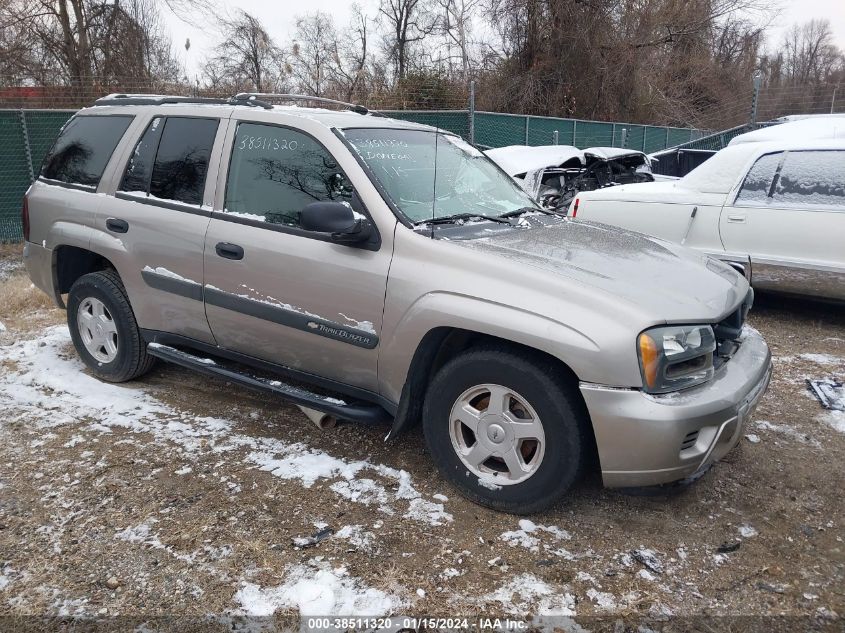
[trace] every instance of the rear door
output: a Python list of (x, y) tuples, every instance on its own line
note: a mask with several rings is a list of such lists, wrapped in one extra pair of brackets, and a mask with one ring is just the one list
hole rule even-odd
[(203, 254), (205, 233), (210, 219), (215, 180), (209, 173), (210, 158), (223, 139), (220, 118), (208, 116), (155, 116), (149, 119), (138, 139), (125, 154), (118, 174), (115, 195), (100, 207), (97, 220), (97, 249), (113, 261), (125, 284), (140, 328), (177, 334), (208, 343), (213, 343), (202, 300)]
[(752, 265), (752, 281), (756, 287), (834, 298), (845, 298), (845, 165), (845, 150), (808, 150), (770, 153), (759, 157), (747, 174), (733, 203), (724, 208), (720, 222), (721, 235), (726, 249), (749, 254)]
[(378, 345), (391, 252), (390, 241), (369, 249), (332, 243), (326, 234), (309, 232), (299, 226), (299, 211), (309, 203), (323, 201), (345, 201), (355, 212), (367, 215), (346, 173), (360, 168), (345, 148), (335, 157), (320, 140), (302, 130), (266, 122), (233, 121), (223, 160), (229, 162), (221, 211), (215, 211), (207, 233), (205, 252), (205, 298), (208, 321), (220, 347), (372, 391), (377, 389)]

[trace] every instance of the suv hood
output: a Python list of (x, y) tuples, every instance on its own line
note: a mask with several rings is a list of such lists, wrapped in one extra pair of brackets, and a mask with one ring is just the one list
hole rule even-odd
[(728, 265), (675, 244), (604, 224), (574, 220), (564, 220), (557, 224), (541, 227), (503, 232), (487, 238), (458, 241), (453, 243), (507, 259), (515, 265), (530, 266), (603, 291), (633, 304), (652, 317), (655, 323), (668, 322), (716, 322), (735, 308), (747, 295), (748, 285), (744, 278)]

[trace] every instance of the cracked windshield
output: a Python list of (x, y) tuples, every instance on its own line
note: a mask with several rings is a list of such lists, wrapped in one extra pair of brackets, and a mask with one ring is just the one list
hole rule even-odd
[(386, 191), (391, 200), (410, 221), (417, 224), (458, 215), (465, 219), (503, 216), (525, 208), (534, 210), (538, 207), (514, 182), (477, 149), (456, 136), (428, 131), (385, 129), (354, 129), (345, 131), (345, 136), (362, 158)]

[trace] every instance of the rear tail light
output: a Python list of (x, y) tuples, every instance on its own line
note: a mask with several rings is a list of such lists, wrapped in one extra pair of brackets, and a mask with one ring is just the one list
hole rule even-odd
[(579, 198), (576, 198), (574, 202), (572, 214), (572, 216), (574, 219), (577, 215), (577, 213), (579, 208), (580, 200)]
[(21, 219), (24, 240), (29, 242), (30, 236), (30, 221), (28, 205), (28, 200), (26, 196), (24, 196), (22, 204)]

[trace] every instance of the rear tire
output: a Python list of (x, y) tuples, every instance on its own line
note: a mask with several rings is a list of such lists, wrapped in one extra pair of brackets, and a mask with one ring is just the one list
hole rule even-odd
[(97, 377), (103, 380), (116, 383), (128, 381), (138, 377), (149, 371), (156, 359), (146, 353), (146, 343), (142, 337), (120, 277), (115, 271), (106, 270), (87, 274), (79, 278), (70, 288), (67, 305), (67, 320), (72, 340), (79, 356)]
[(580, 474), (586, 442), (584, 429), (588, 423), (586, 411), (571, 380), (552, 359), (495, 347), (472, 350), (451, 360), (439, 370), (428, 388), (424, 408), (423, 425), (427, 446), (441, 474), (466, 497), (484, 506), (515, 514), (526, 514), (542, 511), (556, 502), (569, 490)]

